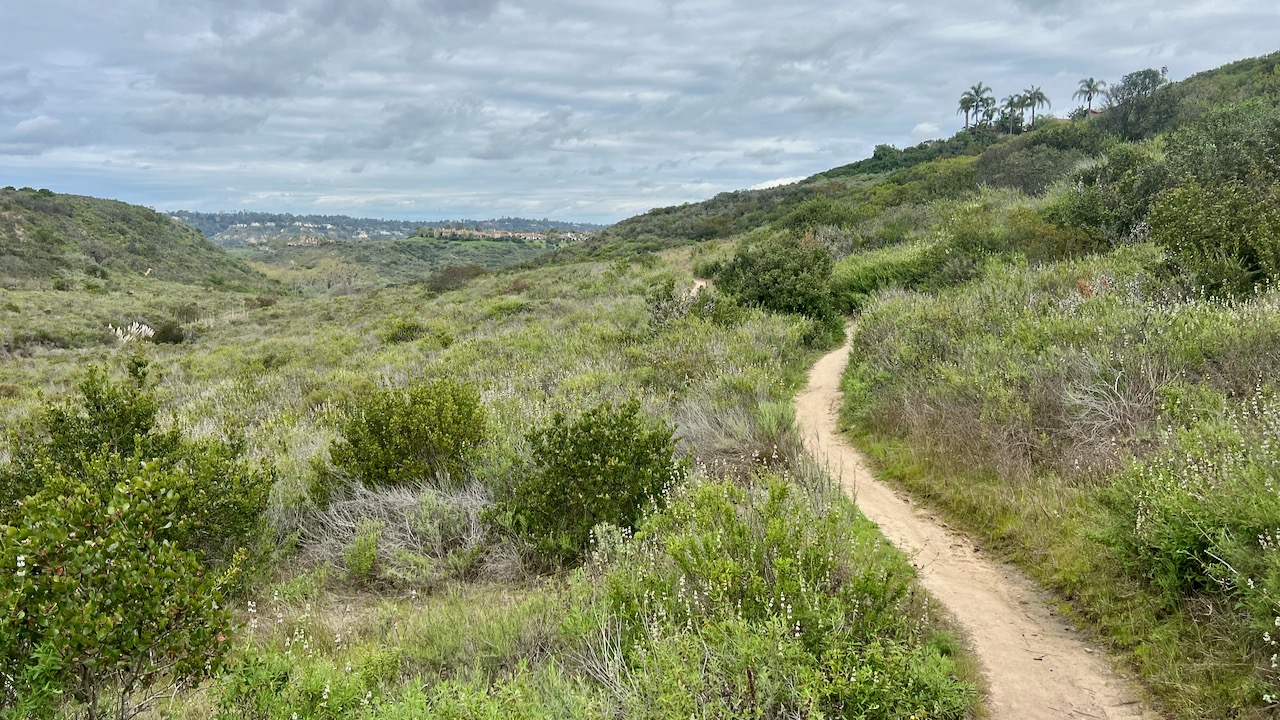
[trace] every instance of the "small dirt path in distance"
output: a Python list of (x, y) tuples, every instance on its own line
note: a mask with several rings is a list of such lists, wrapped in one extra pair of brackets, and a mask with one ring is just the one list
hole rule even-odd
[(924, 587), (953, 617), (976, 655), (987, 684), (986, 708), (991, 720), (1028, 720), (1060, 718), (1094, 718), (1110, 720), (1156, 720), (1159, 716), (1142, 706), (1136, 686), (1113, 671), (1104, 651), (1092, 648), (1066, 621), (1049, 610), (1045, 593), (1030, 579), (1012, 567), (985, 557), (972, 540), (943, 526), (931, 513), (917, 506), (872, 477), (862, 456), (838, 433), (836, 416), (841, 398), (839, 387), (850, 349), (849, 344), (823, 357), (810, 371), (808, 386), (796, 399), (797, 421), (810, 454), (825, 465), (866, 515), (896, 547), (912, 556)]

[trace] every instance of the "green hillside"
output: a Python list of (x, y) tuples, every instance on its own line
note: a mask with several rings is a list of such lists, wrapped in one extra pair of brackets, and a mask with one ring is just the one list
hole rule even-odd
[(115, 276), (147, 276), (166, 281), (214, 286), (247, 287), (264, 285), (267, 279), (209, 242), (198, 230), (149, 209), (111, 200), (8, 187), (0, 190), (0, 283), (32, 282), (68, 284), (86, 279), (100, 283)]
[(399, 240), (364, 240), (357, 242), (337, 242), (314, 245), (292, 246), (280, 240), (264, 246), (228, 248), (228, 252), (271, 277), (297, 289), (326, 291), (381, 287), (427, 281), (436, 273), (452, 267), (474, 266), (487, 270), (495, 270), (530, 261), (568, 243), (549, 236), (541, 240), (485, 239), (454, 240), (442, 238), (416, 237)]
[[(1136, 71), (1129, 90), (1139, 93), (1105, 111), (1086, 128), (1050, 129), (1059, 121), (1046, 117), (1035, 126), (1047, 132), (1011, 138), (999, 122), (991, 126), (975, 126), (948, 139), (928, 141), (902, 150), (885, 145), (876, 147), (872, 157), (821, 172), (797, 184), (768, 189), (723, 193), (707, 201), (655, 209), (614, 225), (584, 249), (573, 249), (569, 253), (603, 256), (622, 251), (647, 251), (736, 235), (779, 221), (807, 200), (826, 199), (857, 208), (880, 198), (871, 196), (873, 187), (884, 193), (883, 185), (910, 185), (920, 177), (913, 169), (930, 164), (928, 172), (965, 167), (964, 158), (986, 157), (974, 176), (956, 179), (966, 185), (962, 191), (975, 191), (979, 185), (1002, 186), (1023, 182), (1023, 189), (1043, 190), (1050, 182), (1064, 178), (1074, 161), (1096, 156), (1105, 142), (1138, 141), (1199, 119), (1211, 110), (1250, 99), (1272, 104), (1280, 102), (1280, 52), (1202, 72), (1176, 83), (1164, 83), (1159, 70)], [(1154, 92), (1142, 94), (1139, 80), (1151, 81)]]

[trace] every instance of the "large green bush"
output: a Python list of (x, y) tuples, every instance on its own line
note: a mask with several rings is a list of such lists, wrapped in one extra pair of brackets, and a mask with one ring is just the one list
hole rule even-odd
[(1170, 135), (1167, 141), (1167, 166), (1182, 183), (1158, 196), (1149, 217), (1152, 238), (1168, 248), (1176, 264), (1209, 293), (1216, 296), (1247, 296), (1254, 292), (1256, 286), (1280, 278), (1280, 110), (1262, 103), (1250, 102), (1221, 108)]
[(829, 251), (813, 238), (785, 234), (742, 244), (728, 264), (721, 268), (718, 278), (720, 288), (744, 305), (759, 307), (777, 312), (794, 313), (824, 320), (835, 314), (830, 286), (833, 260)]
[(229, 617), (223, 607), (223, 593), (237, 566), (217, 575), (205, 572), (194, 553), (181, 549), (180, 540), (187, 528), (180, 511), (181, 499), (188, 488), (180, 478), (139, 463), (132, 476), (103, 493), (92, 482), (109, 483), (112, 475), (105, 463), (95, 462), (88, 467), (91, 482), (66, 481), (64, 493), (44, 492), (19, 504), (14, 521), (0, 527), (0, 649), (0, 710), (13, 709), (35, 716), (51, 715), (55, 704), (77, 703), (91, 720), (102, 717), (129, 718), (146, 707), (146, 692), (139, 698), (134, 694), (155, 686), (192, 685), (216, 671), (225, 651)]
[(440, 379), (413, 385), (406, 389), (379, 390), (355, 399), (341, 422), (342, 439), (335, 441), (330, 448), (332, 463), (339, 471), (368, 487), (393, 486), (415, 481), (427, 481), (443, 477), (461, 481), (474, 451), (484, 439), (486, 415), (475, 386), (450, 379)]
[(45, 403), (37, 413), (10, 432), (11, 462), (0, 469), (0, 520), (6, 508), (41, 488), (45, 467), (70, 476), (83, 475), (87, 461), (103, 455), (118, 455), (131, 458), (167, 458), (177, 452), (181, 444), (181, 434), (175, 430), (160, 430), (157, 423), (160, 402), (148, 386), (148, 363), (140, 353), (129, 357), (127, 379), (115, 381), (101, 367), (91, 367), (77, 387), (77, 393), (62, 399)]
[(620, 405), (604, 403), (571, 420), (558, 412), (547, 425), (529, 435), (533, 458), (533, 471), (515, 483), (499, 501), (490, 516), (521, 537), (529, 539), (542, 557), (554, 563), (568, 563), (580, 559), (590, 543), (591, 529), (601, 522), (627, 528), (634, 527), (649, 507), (662, 504), (666, 491), (684, 477), (685, 463), (675, 458), (674, 427), (643, 416), (639, 402), (634, 399)]
[(788, 213), (776, 221), (775, 226), (802, 235), (811, 230), (827, 226), (842, 227), (851, 226), (857, 218), (850, 205), (828, 198), (813, 198), (800, 203)]
[(1064, 150), (1048, 145), (1029, 145), (1027, 141), (1020, 139), (990, 148), (976, 162), (977, 182), (983, 185), (1014, 188), (1030, 195), (1038, 195), (1048, 187), (1068, 174), (1084, 158), (1083, 154), (1070, 150)]
[(1265, 179), (1274, 182), (1280, 179), (1280, 108), (1261, 102), (1255, 101), (1226, 106), (1211, 112), (1195, 123), (1185, 126), (1170, 134), (1165, 142), (1171, 172), (1178, 178), (1192, 177), (1205, 184), (1218, 184), (1234, 180), (1247, 183)]
[(1211, 295), (1222, 297), (1245, 297), (1253, 294), (1258, 286), (1280, 279), (1280, 184), (1264, 184), (1248, 185), (1232, 180), (1216, 185), (1202, 185), (1194, 180), (1190, 180), (1162, 195), (1150, 212), (1151, 238), (1167, 248), (1175, 261), (1196, 283)]
[(843, 312), (858, 310), (878, 291), (892, 287), (908, 289), (916, 287), (932, 278), (944, 256), (935, 245), (924, 243), (893, 246), (851, 255), (836, 264), (833, 273), (832, 285), (835, 302)]
[(1133, 237), (1158, 194), (1171, 184), (1172, 179), (1162, 154), (1154, 144), (1119, 144), (1110, 150), (1103, 161), (1080, 170), (1072, 176), (1073, 184), (1046, 207), (1046, 219), (1057, 225), (1082, 229), (1109, 243), (1113, 243)]
[(240, 547), (258, 541), (264, 521), (264, 511), (276, 475), (269, 465), (248, 460), (240, 438), (187, 440), (178, 429), (160, 430), (157, 421), (159, 401), (149, 386), (147, 362), (139, 355), (130, 359), (128, 378), (113, 381), (102, 368), (91, 368), (73, 396), (45, 404), (37, 414), (11, 435), (13, 459), (0, 470), (0, 522), (16, 521), (23, 512), (19, 502), (28, 497), (56, 497), (85, 489), (103, 498), (110, 497), (118, 484), (143, 474), (164, 478), (164, 484), (176, 493), (174, 511), (181, 524), (170, 536), (185, 550), (195, 552), (202, 563), (225, 563)]

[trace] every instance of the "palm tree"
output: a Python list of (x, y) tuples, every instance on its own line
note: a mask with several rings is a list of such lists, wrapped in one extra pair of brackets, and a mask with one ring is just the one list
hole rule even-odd
[(1002, 102), (1001, 110), (1004, 110), (1009, 120), (1009, 133), (1014, 134), (1014, 120), (1016, 119), (1015, 112), (1020, 116), (1025, 106), (1023, 96), (1014, 94), (1006, 97)]
[(994, 100), (992, 88), (986, 85), (981, 81), (970, 88), (966, 93), (974, 99), (974, 108), (983, 110), (985, 115), (985, 110), (990, 107), (994, 107)]
[(1031, 110), (1031, 126), (1034, 127), (1036, 110), (1040, 107), (1051, 107), (1051, 101), (1039, 86), (1033, 86), (1024, 92), (1023, 96), (1026, 106)]
[(967, 130), (969, 127), (970, 114), (974, 111), (977, 106), (977, 100), (971, 93), (967, 92), (960, 97), (958, 113), (963, 113), (965, 117), (964, 129)]
[(1092, 99), (1104, 93), (1107, 85), (1105, 81), (1100, 81), (1091, 77), (1080, 80), (1078, 91), (1073, 95), (1073, 99), (1086, 99), (1087, 103), (1087, 110), (1092, 111)]
[(990, 126), (994, 121), (997, 104), (994, 97), (988, 96), (981, 102), (982, 118), (984, 124)]

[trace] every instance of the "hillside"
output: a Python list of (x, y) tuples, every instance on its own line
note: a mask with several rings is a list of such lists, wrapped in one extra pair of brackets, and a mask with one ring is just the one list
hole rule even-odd
[(600, 225), (557, 221), (545, 219), (509, 218), (482, 220), (410, 221), (352, 217), (343, 215), (300, 215), (249, 211), (208, 213), (179, 210), (168, 214), (187, 224), (197, 228), (216, 244), (229, 247), (248, 245), (281, 247), (291, 242), (305, 241), (320, 242), (350, 242), (407, 239), (423, 230), (448, 229), (536, 234), (593, 232), (604, 228)]
[(267, 245), (231, 247), (228, 251), (271, 277), (298, 289), (347, 292), (355, 288), (370, 288), (429, 281), (432, 276), (449, 268), (476, 267), (486, 270), (496, 270), (530, 261), (558, 248), (576, 244), (572, 236), (540, 235), (528, 240), (518, 237), (485, 238), (479, 237), (458, 239), (415, 236), (401, 240), (363, 240), (355, 242), (273, 241)]
[[(956, 161), (951, 167), (964, 167), (963, 159), (987, 155), (986, 170), (975, 175), (963, 190), (973, 190), (979, 185), (1009, 185), (1009, 173), (1041, 174), (1039, 192), (1050, 180), (1063, 177), (1071, 162), (1096, 154), (1106, 137), (1135, 142), (1195, 121), (1213, 109), (1250, 99), (1273, 104), (1280, 103), (1280, 71), (1276, 70), (1280, 52), (1233, 63), (1195, 74), (1180, 82), (1165, 83), (1157, 70), (1144, 71), (1155, 74), (1152, 93), (1134, 97), (1131, 102), (1118, 104), (1099, 115), (1088, 132), (1081, 130), (1060, 131), (1062, 135), (1030, 137), (1017, 142), (1050, 147), (1009, 159), (987, 151), (997, 144), (1009, 151), (1011, 139), (998, 121), (991, 127), (976, 126), (943, 140), (931, 140), (902, 150), (886, 145), (877, 146), (871, 157), (824, 171), (796, 184), (762, 190), (747, 190), (724, 193), (706, 201), (656, 209), (617, 223), (587, 245), (586, 254), (602, 257), (620, 251), (648, 251), (711, 239), (731, 237), (781, 220), (806, 200), (825, 199), (856, 207), (871, 199), (869, 189), (875, 185), (910, 183), (912, 169), (930, 163), (941, 169), (949, 158)], [(1045, 116), (1036, 126), (1044, 129), (1059, 121)]]
[(0, 190), (0, 282), (48, 282), (73, 283), (84, 277), (98, 283), (114, 276), (147, 276), (165, 281), (218, 286), (264, 286), (266, 279), (207, 240), (200, 232), (155, 211), (117, 201), (12, 187)]
[[(611, 228), (577, 254), (602, 258), (692, 244), (697, 270), (739, 301), (835, 321), (842, 312), (859, 316), (844, 385), (843, 424), (887, 476), (1059, 593), (1076, 617), (1121, 651), (1175, 718), (1270, 718), (1280, 691), (1274, 660), (1280, 560), (1273, 538), (1280, 516), (1275, 497), (1280, 318), (1280, 52), (1169, 81), (1161, 69), (1141, 69), (1112, 81), (1101, 114), (1069, 121), (1040, 116), (1033, 125), (1007, 114), (942, 140), (903, 150), (877, 148), (875, 155), (784, 188), (723, 194), (705, 202), (652, 211)], [(788, 288), (781, 277), (804, 277), (802, 287)]]

